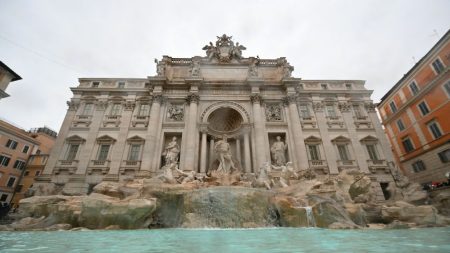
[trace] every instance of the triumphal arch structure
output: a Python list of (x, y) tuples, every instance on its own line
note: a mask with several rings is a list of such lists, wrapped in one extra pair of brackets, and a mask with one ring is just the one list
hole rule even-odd
[(370, 97), (372, 92), (364, 87), (364, 80), (305, 80), (291, 75), (294, 69), (285, 57), (267, 59), (256, 56), (244, 57), (245, 47), (230, 36), (222, 35), (203, 47), (204, 55), (187, 58), (164, 56), (159, 60), (155, 60), (157, 73), (146, 78), (80, 78), (78, 86), (71, 89), (74, 95), (68, 103), (68, 109), (55, 146), (42, 176), (38, 179), (37, 184), (53, 183), (64, 188), (67, 194), (87, 192), (89, 187), (105, 180), (118, 181), (134, 178), (155, 177), (167, 163), (176, 163), (179, 170), (186, 172), (193, 171), (200, 175), (215, 169), (238, 169), (244, 174), (255, 174), (266, 161), (279, 167), (290, 161), (295, 171), (310, 170), (322, 177), (330, 177), (346, 169), (356, 168), (370, 176), (377, 187), (392, 178), (389, 173), (393, 158)]

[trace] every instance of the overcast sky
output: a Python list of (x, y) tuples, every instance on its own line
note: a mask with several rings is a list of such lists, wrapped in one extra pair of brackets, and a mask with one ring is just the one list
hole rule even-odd
[(24, 79), (10, 84), (7, 91), (11, 96), (0, 101), (0, 116), (26, 129), (47, 125), (58, 132), (67, 109), (66, 102), (72, 95), (69, 87), (77, 86), (77, 79), (81, 77), (123, 77), (144, 78), (155, 73), (154, 59), (167, 55), (175, 57), (190, 57), (204, 54), (201, 48), (210, 41), (215, 41), (217, 35), (227, 34), (248, 48), (242, 53), (245, 57), (258, 55), (262, 58), (274, 58), (285, 56), (295, 68), (293, 76), (305, 79), (351, 79), (366, 80), (366, 88), (374, 90), (372, 98), (376, 103), (445, 33), (450, 27), (450, 0), (396, 1), (392, 0), (382, 1), (231, 1), (136, 1), (62, 0), (44, 1), (0, 0), (0, 59)]

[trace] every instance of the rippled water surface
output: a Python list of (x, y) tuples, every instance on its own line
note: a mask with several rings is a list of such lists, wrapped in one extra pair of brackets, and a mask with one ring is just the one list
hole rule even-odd
[(186, 252), (190, 253), (205, 252), (212, 253), (227, 252), (310, 252), (421, 252), (425, 253), (436, 252), (450, 252), (450, 228), (433, 228), (402, 230), (337, 230), (294, 228), (270, 228), (268, 229), (176, 229), (109, 231), (72, 231), (50, 232), (0, 232), (0, 252), (121, 252), (125, 253), (134, 252)]

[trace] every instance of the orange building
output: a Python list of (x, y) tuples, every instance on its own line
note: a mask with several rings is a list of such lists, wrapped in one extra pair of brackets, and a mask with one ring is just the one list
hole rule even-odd
[(26, 165), (29, 156), (37, 151), (40, 143), (27, 132), (0, 119), (0, 204), (10, 204), (11, 201), (15, 192), (16, 187), (20, 180)]
[(30, 136), (37, 140), (40, 143), (38, 148), (34, 154), (30, 155), (23, 176), (17, 186), (16, 191), (12, 200), (11, 206), (17, 206), (21, 199), (27, 197), (28, 190), (33, 186), (34, 181), (35, 177), (39, 176), (43, 171), (48, 159), (51, 150), (55, 142), (57, 136), (56, 132), (46, 127), (41, 127), (39, 128), (31, 129), (29, 132)]
[(383, 96), (378, 106), (383, 125), (391, 143), (395, 155), (399, 162), (401, 168), (405, 174), (414, 181), (424, 184), (436, 181), (446, 181), (445, 173), (450, 172), (450, 91), (450, 31), (448, 31), (418, 63)]

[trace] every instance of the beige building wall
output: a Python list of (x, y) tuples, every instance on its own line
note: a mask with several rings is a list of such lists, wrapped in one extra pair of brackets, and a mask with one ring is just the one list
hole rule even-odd
[[(173, 137), (177, 138), (180, 151), (179, 168), (188, 171), (193, 170), (202, 176), (217, 165), (217, 158), (214, 152), (214, 146), (224, 133), (228, 136), (233, 158), (243, 173), (256, 174), (263, 162), (274, 162), (270, 149), (278, 135), (287, 145), (286, 158), (294, 163), (295, 169), (300, 170), (312, 169), (321, 177), (336, 176), (341, 170), (358, 169), (372, 177), (374, 187), (379, 193), (379, 199), (384, 198), (379, 184), (392, 182), (393, 157), (376, 114), (371, 98), (372, 92), (364, 87), (365, 82), (360, 80), (306, 80), (290, 76), (293, 69), (283, 56), (276, 59), (240, 58), (235, 55), (223, 58), (219, 54), (208, 57), (176, 58), (165, 56), (157, 65), (157, 75), (146, 78), (81, 78), (77, 87), (71, 88), (74, 95), (68, 103), (69, 107), (54, 147), (43, 173), (33, 185), (63, 186), (63, 194), (84, 194), (101, 181), (120, 181), (135, 178), (146, 178), (158, 175), (164, 163), (164, 150)], [(131, 154), (133, 146), (137, 154)]]

